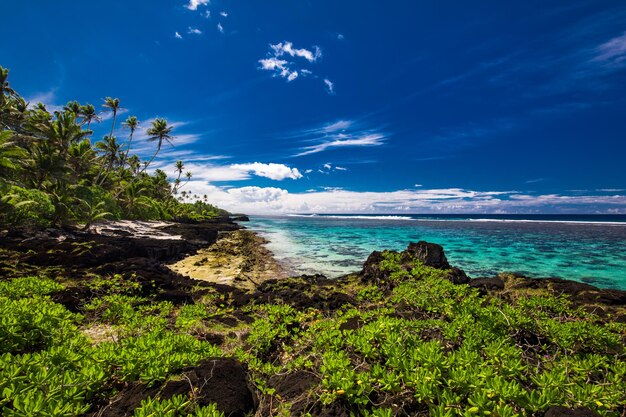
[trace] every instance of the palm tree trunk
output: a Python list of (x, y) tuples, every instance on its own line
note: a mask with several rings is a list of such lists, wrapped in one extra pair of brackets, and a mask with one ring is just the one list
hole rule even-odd
[(161, 147), (162, 143), (160, 140), (158, 145), (157, 150), (148, 163), (147, 163), (139, 174), (143, 173), (153, 161), (159, 152)]
[(130, 151), (133, 138), (133, 133), (135, 132), (131, 132), (129, 139), (129, 141), (126, 152), (125, 153), (122, 157), (121, 162), (121, 168), (123, 169), (128, 156), (129, 152)]

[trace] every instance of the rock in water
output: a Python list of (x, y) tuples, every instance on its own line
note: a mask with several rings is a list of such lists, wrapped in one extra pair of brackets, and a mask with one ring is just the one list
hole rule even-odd
[(449, 269), (450, 265), (447, 260), (442, 246), (437, 244), (431, 243), (424, 241), (420, 241), (416, 243), (409, 243), (408, 247), (403, 253), (403, 258), (407, 257), (411, 260), (417, 259), (427, 266), (439, 269)]
[[(409, 243), (407, 249), (400, 253), (403, 266), (407, 271), (411, 270), (416, 259), (425, 265), (433, 268), (450, 270), (447, 279), (456, 284), (464, 284), (469, 282), (470, 278), (460, 268), (451, 267), (447, 260), (442, 246), (440, 245), (423, 241)], [(380, 269), (380, 262), (384, 260), (383, 253), (378, 251), (373, 251), (364, 264), (361, 275), (365, 281), (371, 281), (379, 283), (389, 278), (389, 272)], [(398, 253), (393, 250), (392, 253)]]

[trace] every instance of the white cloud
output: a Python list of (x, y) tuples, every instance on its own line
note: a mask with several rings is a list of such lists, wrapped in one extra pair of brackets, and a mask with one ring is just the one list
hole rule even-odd
[(223, 11), (219, 13), (221, 14), (220, 15), (223, 17), (228, 17), (228, 13), (224, 11)]
[(328, 79), (323, 79), (325, 85), (326, 85), (327, 91), (330, 95), (335, 94), (334, 85), (334, 83)]
[[(202, 181), (206, 183), (216, 182), (237, 181), (249, 180), (254, 176), (266, 178), (277, 181), (281, 181), (285, 179), (291, 179), (296, 180), (302, 178), (302, 175), (297, 168), (292, 168), (283, 164), (273, 163), (261, 163), (259, 162), (227, 165), (218, 165), (212, 162), (214, 160), (224, 158), (219, 156), (210, 156), (205, 158), (183, 159), (187, 170), (191, 172), (195, 181)], [(176, 175), (174, 165), (175, 158), (170, 157), (167, 162), (154, 166), (165, 171), (171, 176)]]
[(218, 23), (217, 26), (217, 28), (220, 33), (224, 33), (224, 29), (221, 23)]
[(310, 190), (300, 193), (291, 193), (284, 189), (272, 187), (249, 187), (233, 188), (219, 187), (198, 181), (192, 181), (188, 189), (200, 195), (207, 194), (210, 201), (228, 210), (252, 214), (291, 213), (400, 213), (404, 212), (415, 213), (509, 213), (543, 211), (570, 212), (581, 207), (592, 207), (600, 211), (626, 213), (626, 196), (597, 196), (593, 195), (569, 196), (555, 194), (545, 195), (524, 195), (509, 191), (476, 191), (457, 188), (438, 189), (402, 190), (383, 192), (358, 192), (333, 188), (321, 191)]
[(258, 60), (261, 65), (261, 69), (275, 72), (274, 76), (279, 76), (288, 80), (286, 81), (292, 81), (298, 77), (298, 71), (292, 70), (288, 67), (289, 62), (279, 59), (275, 57), (270, 58)]
[(241, 164), (235, 164), (230, 166), (231, 169), (238, 170), (245, 172), (250, 172), (255, 175), (268, 178), (273, 180), (294, 179), (302, 178), (302, 175), (297, 168), (291, 168), (283, 164), (269, 163), (267, 164), (256, 162), (255, 163)]
[(336, 166), (335, 169), (339, 171), (348, 171), (348, 168), (343, 167), (339, 166)]
[(189, 0), (188, 4), (185, 7), (190, 10), (197, 10), (199, 6), (205, 6), (209, 4), (211, 0)]
[(345, 36), (343, 34), (339, 33), (337, 35), (337, 39), (340, 40), (344, 40), (345, 38)]
[(187, 33), (190, 34), (198, 35), (202, 34), (202, 31), (196, 28), (194, 28), (190, 26), (188, 29)]
[(181, 36), (179, 32), (175, 32), (175, 38), (178, 39), (183, 39), (183, 37)]
[(313, 74), (311, 70), (304, 68), (299, 68), (300, 64), (295, 61), (289, 61), (283, 57), (290, 57), (294, 58), (299, 57), (303, 58), (310, 63), (314, 63), (321, 57), (322, 53), (320, 48), (316, 46), (311, 50), (303, 48), (294, 48), (293, 43), (285, 41), (277, 44), (270, 44), (270, 51), (267, 58), (257, 60), (261, 65), (259, 69), (274, 72), (274, 77), (280, 77), (285, 79), (290, 82), (296, 79), (301, 75), (306, 76)]
[(314, 51), (308, 50), (304, 48), (299, 49), (293, 47), (293, 43), (285, 41), (274, 45), (270, 44), (270, 48), (274, 51), (273, 55), (276, 57), (280, 57), (286, 54), (292, 57), (301, 57), (305, 59), (310, 62), (314, 62), (321, 57), (322, 53), (320, 48), (314, 45)]
[(209, 19), (211, 17), (211, 13), (210, 10), (206, 10), (203, 15), (203, 17), (206, 17), (204, 18)]

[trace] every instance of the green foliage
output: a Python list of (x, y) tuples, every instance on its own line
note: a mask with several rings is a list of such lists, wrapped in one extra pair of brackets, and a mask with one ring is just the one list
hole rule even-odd
[(148, 383), (164, 380), (168, 374), (181, 369), (186, 366), (195, 364), (206, 358), (222, 356), (221, 351), (209, 343), (200, 341), (188, 335), (175, 333), (168, 331), (157, 330), (138, 337), (130, 337), (117, 342), (108, 342), (100, 344), (94, 353), (94, 358), (98, 361), (104, 363), (119, 379), (130, 381), (138, 380)]
[(9, 205), (8, 210), (3, 216), (6, 222), (10, 224), (20, 224), (25, 223), (45, 226), (50, 225), (54, 214), (55, 210), (50, 198), (44, 192), (34, 189), (27, 189), (17, 186), (10, 186), (6, 192), (6, 203)]
[[(617, 416), (621, 407), (626, 403), (626, 362), (622, 342), (624, 334), (621, 327), (599, 323), (594, 316), (572, 307), (564, 297), (531, 297), (510, 305), (498, 299), (486, 299), (468, 286), (454, 284), (444, 279), (447, 273), (415, 262), (408, 271), (398, 255), (388, 252), (380, 266), (391, 273), (394, 284), (390, 297), (383, 299), (376, 287), (364, 286), (356, 290), (357, 297), (368, 307), (343, 309), (333, 313), (303, 312), (284, 305), (266, 305), (256, 309), (257, 318), (247, 340), (249, 347), (237, 353), (256, 374), (256, 384), (262, 393), (280, 401), (273, 389), (267, 386), (266, 378), (300, 369), (307, 369), (320, 375), (321, 384), (312, 388), (311, 397), (330, 408), (340, 403), (354, 415), (393, 415), (391, 405), (414, 402), (415, 406), (436, 416), (471, 415), (515, 416), (540, 415), (550, 406), (587, 407), (603, 415)], [(524, 335), (534, 335), (540, 342), (527, 342)], [(353, 324), (342, 331), (348, 321)]]
[(191, 401), (180, 395), (173, 395), (170, 399), (164, 400), (158, 400), (149, 398), (141, 402), (141, 406), (134, 411), (134, 417), (153, 417), (155, 416), (164, 417), (224, 417), (224, 413), (220, 412), (214, 403), (207, 406), (201, 407), (194, 404)]
[(48, 278), (42, 278), (34, 276), (17, 278), (7, 281), (0, 281), (0, 297), (4, 297), (12, 299), (16, 299), (28, 297), (49, 295), (64, 289), (64, 286)]
[(40, 297), (13, 299), (0, 296), (0, 353), (17, 353), (42, 349), (60, 343), (69, 336), (77, 332), (76, 323), (80, 320), (81, 316), (71, 313), (61, 305), (52, 302), (47, 299)]

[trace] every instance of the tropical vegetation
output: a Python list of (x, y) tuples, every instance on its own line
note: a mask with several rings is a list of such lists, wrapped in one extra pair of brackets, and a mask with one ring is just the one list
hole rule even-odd
[[(176, 304), (148, 294), (133, 277), (103, 276), (82, 283), (43, 276), (16, 277), (0, 284), (0, 409), (5, 416), (49, 415), (68, 416), (91, 413), (131, 382), (156, 386), (180, 378), (181, 370), (206, 358), (233, 357), (246, 364), (260, 404), (256, 415), (290, 416), (341, 415), (366, 416), (421, 415), (446, 416), (541, 416), (550, 406), (584, 407), (603, 416), (620, 416), (626, 404), (626, 325), (602, 318), (570, 302), (567, 297), (538, 293), (508, 300), (480, 294), (476, 289), (446, 281), (447, 271), (428, 267), (416, 261), (409, 272), (401, 266), (397, 254), (386, 252), (380, 266), (390, 274), (384, 285), (365, 282), (357, 275), (308, 291), (301, 278), (273, 282), (268, 290), (278, 297), (269, 302), (261, 297), (251, 297), (243, 304), (237, 304), (233, 298), (205, 285), (192, 290), (195, 302)], [(191, 395), (145, 399), (134, 412), (134, 416), (221, 416), (215, 405), (200, 406)], [(323, 299), (322, 291), (348, 296), (339, 308), (323, 309), (315, 305), (303, 306), (280, 297), (292, 289), (311, 299)], [(78, 313), (70, 312), (52, 296), (77, 285), (87, 286), (97, 296), (78, 304)], [(286, 378), (290, 381), (310, 381), (295, 394), (279, 382)], [(222, 335), (218, 346), (207, 341), (207, 335)]]
[[(156, 144), (154, 153), (145, 161), (132, 152), (133, 140), (142, 126), (137, 117), (130, 116), (120, 125), (118, 118), (123, 112), (119, 99), (108, 97), (103, 100), (103, 112), (98, 113), (94, 105), (70, 101), (61, 109), (49, 111), (43, 103), (29, 103), (9, 85), (9, 70), (0, 66), (0, 223), (12, 225), (28, 223), (33, 224), (63, 226), (81, 224), (88, 229), (93, 222), (103, 219), (140, 219), (144, 220), (185, 219), (199, 220), (228, 214), (196, 195), (179, 192), (185, 184), (180, 177), (184, 164), (179, 160), (174, 164), (180, 175), (171, 182), (162, 169), (151, 169), (158, 154), (163, 151), (163, 145), (175, 143), (172, 126), (165, 119), (156, 118), (143, 127), (144, 140)], [(105, 136), (96, 138), (92, 129), (95, 123), (99, 123), (110, 118), (110, 128)], [(185, 173), (187, 183), (191, 178), (191, 173)]]

